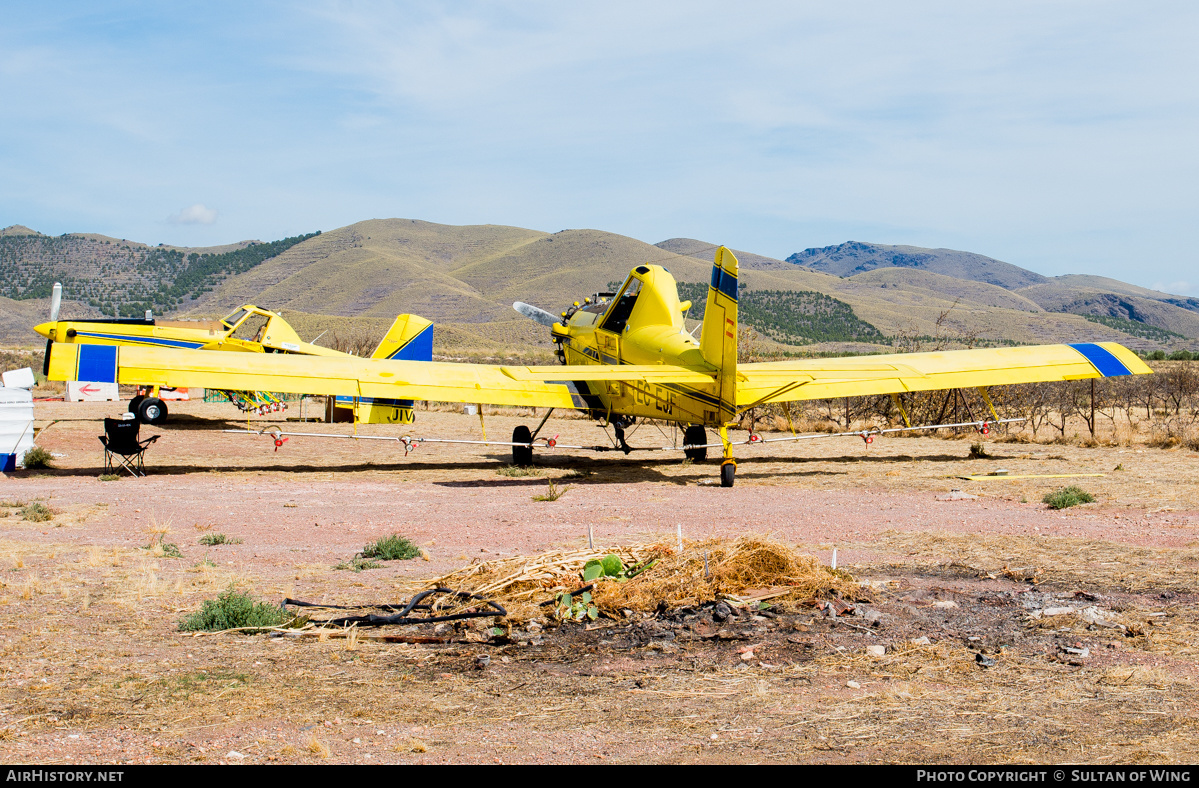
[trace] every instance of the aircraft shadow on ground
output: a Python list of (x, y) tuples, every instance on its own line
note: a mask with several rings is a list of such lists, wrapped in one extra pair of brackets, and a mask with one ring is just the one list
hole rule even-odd
[[(360, 473), (367, 472), (394, 472), (495, 473), (496, 477), (455, 480), (434, 480), (435, 485), (451, 487), (541, 487), (551, 479), (561, 483), (585, 485), (630, 481), (652, 481), (683, 486), (714, 477), (719, 471), (719, 460), (715, 458), (689, 466), (686, 473), (665, 474), (661, 469), (680, 468), (680, 460), (673, 458), (647, 459), (620, 455), (610, 458), (595, 458), (573, 455), (539, 456), (533, 468), (548, 470), (579, 470), (583, 475), (560, 480), (550, 476), (506, 477), (497, 474), (499, 470), (510, 466), (508, 455), (491, 455), (483, 459), (464, 461), (423, 461), (356, 463), (344, 464), (280, 463), (199, 464), (155, 463), (152, 448), (144, 457), (147, 476), (169, 476), (216, 472)], [(855, 455), (811, 458), (753, 456), (738, 459), (738, 479), (792, 478), (847, 475), (848, 471), (802, 469), (812, 463), (861, 464), (931, 463), (962, 462), (965, 457), (943, 454), (920, 457)], [(99, 464), (91, 467), (39, 469), (12, 473), (14, 478), (42, 475), (73, 477), (98, 476), (106, 472)], [(770, 470), (754, 470), (760, 462), (777, 466)], [(129, 475), (118, 468), (117, 475)]]

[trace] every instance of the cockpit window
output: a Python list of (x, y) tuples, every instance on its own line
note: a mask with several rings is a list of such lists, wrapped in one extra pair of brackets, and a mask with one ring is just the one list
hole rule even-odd
[(601, 326), (602, 330), (619, 334), (624, 330), (641, 288), (642, 283), (640, 279), (631, 276), (620, 295), (616, 300)]
[(247, 314), (247, 310), (243, 309), (238, 309), (221, 320), (222, 323), (228, 328), (232, 328)]
[(256, 314), (252, 314), (241, 323), (233, 333), (234, 338), (257, 342), (261, 342), (265, 332), (265, 328), (268, 318), (264, 316)]

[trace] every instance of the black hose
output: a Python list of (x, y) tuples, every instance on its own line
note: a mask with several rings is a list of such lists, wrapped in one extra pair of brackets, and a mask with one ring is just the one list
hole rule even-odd
[[(479, 595), (440, 587), (418, 593), (405, 606), (389, 603), (374, 605), (345, 606), (318, 604), (285, 598), (280, 606), (285, 607), (289, 605), (297, 607), (348, 610), (367, 608), (389, 611), (400, 611), (390, 616), (380, 616), (372, 614), (357, 616), (348, 616), (326, 620), (313, 620), (313, 623), (334, 625), (361, 624), (372, 626), (424, 624), (478, 618), (507, 616), (506, 610), (498, 603), (485, 599)], [(407, 617), (414, 610), (433, 610), (434, 604), (421, 604), (422, 600), (434, 594), (447, 594), (458, 600), (479, 600), (491, 609), (443, 616)]]

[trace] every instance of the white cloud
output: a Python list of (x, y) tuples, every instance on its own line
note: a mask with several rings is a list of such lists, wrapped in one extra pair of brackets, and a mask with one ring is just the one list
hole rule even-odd
[(1152, 285), (1152, 289), (1161, 292), (1184, 295), (1195, 295), (1197, 289), (1190, 281), (1181, 280), (1169, 283), (1165, 283), (1158, 281)]
[(197, 203), (178, 212), (168, 217), (167, 222), (171, 224), (195, 224), (210, 225), (215, 223), (218, 213), (215, 209), (211, 209), (202, 204)]

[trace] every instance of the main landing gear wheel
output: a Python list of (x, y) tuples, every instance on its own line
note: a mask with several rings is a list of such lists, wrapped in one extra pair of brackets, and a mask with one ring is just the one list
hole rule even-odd
[(685, 449), (685, 457), (693, 461), (701, 462), (706, 460), (707, 454), (707, 438), (705, 428), (700, 425), (693, 425), (686, 428), (684, 435), (684, 445), (690, 445), (699, 446), (699, 448)]
[(167, 418), (168, 412), (166, 404), (160, 399), (153, 397), (145, 397), (138, 405), (135, 412), (138, 418), (142, 423), (154, 425), (160, 424)]
[[(514, 465), (520, 467), (527, 467), (533, 465), (533, 454), (531, 445), (514, 445), (512, 448), (512, 457)], [(515, 428), (512, 437), (513, 444), (531, 444), (532, 438), (531, 432), (527, 426), (522, 425)]]
[(138, 409), (145, 397), (141, 395), (137, 395), (131, 399), (128, 408), (128, 412), (133, 414), (136, 416), (138, 413)]
[(736, 466), (733, 462), (729, 462), (721, 465), (721, 487), (730, 488), (734, 486)]

